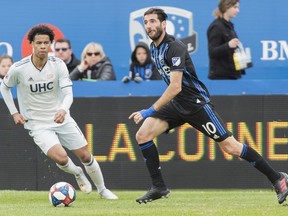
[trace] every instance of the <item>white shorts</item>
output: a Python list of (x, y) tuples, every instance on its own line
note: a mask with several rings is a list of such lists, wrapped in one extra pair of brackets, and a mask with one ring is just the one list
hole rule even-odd
[(45, 154), (47, 155), (48, 150), (52, 147), (57, 144), (60, 144), (66, 148), (70, 150), (75, 150), (83, 147), (87, 145), (87, 142), (83, 134), (75, 121), (74, 120), (61, 125), (60, 125), (56, 127), (42, 128), (44, 129), (29, 130), (29, 134), (34, 140), (34, 141)]

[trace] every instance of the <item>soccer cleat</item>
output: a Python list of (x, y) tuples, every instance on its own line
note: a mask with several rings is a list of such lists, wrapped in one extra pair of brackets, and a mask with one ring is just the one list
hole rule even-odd
[(151, 202), (158, 199), (163, 198), (168, 198), (170, 194), (170, 190), (168, 188), (164, 187), (157, 187), (153, 185), (153, 186), (150, 187), (147, 193), (135, 200), (140, 204), (143, 203)]
[(279, 204), (281, 204), (285, 201), (288, 194), (288, 190), (287, 186), (288, 182), (288, 175), (286, 173), (280, 172), (280, 174), (281, 176), (279, 180), (278, 179), (274, 185), (273, 184), (274, 189), (276, 192)]
[(79, 175), (75, 175), (75, 178), (79, 187), (82, 192), (86, 193), (90, 193), (92, 190), (92, 186), (91, 184), (85, 175), (81, 167), (78, 168), (82, 170), (81, 171)]
[(118, 197), (108, 189), (104, 189), (104, 190), (100, 192), (100, 197), (103, 199), (112, 199), (113, 200), (118, 199)]

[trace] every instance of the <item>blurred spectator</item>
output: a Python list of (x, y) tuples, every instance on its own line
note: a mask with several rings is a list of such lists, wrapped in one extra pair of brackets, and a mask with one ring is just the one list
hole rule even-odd
[(113, 66), (109, 58), (106, 56), (102, 47), (100, 44), (94, 42), (90, 42), (90, 43), (86, 45), (82, 52), (81, 58), (81, 62), (70, 74), (71, 81), (72, 80), (81, 80), (85, 79), (92, 80), (116, 80), (115, 72), (114, 71)]
[(80, 60), (76, 58), (76, 57), (73, 53), (73, 52), (70, 40), (69, 40), (65, 38), (61, 38), (57, 40), (56, 40), (54, 44), (55, 56), (61, 59), (65, 62), (69, 72), (70, 73), (80, 64)]
[(13, 63), (13, 61), (12, 57), (6, 54), (5, 54), (1, 56), (0, 59), (0, 82), (2, 82), (2, 80), (5, 76), (7, 73), (9, 69), (12, 65)]
[(122, 80), (122, 82), (126, 83), (130, 81), (130, 80), (134, 80), (137, 84), (144, 80), (159, 80), (162, 78), (160, 74), (156, 68), (153, 61), (152, 60), (149, 48), (145, 43), (141, 42), (136, 45), (136, 46), (134, 50), (131, 55), (131, 62), (130, 67), (129, 76), (124, 76)]
[(233, 57), (234, 50), (237, 48), (240, 42), (234, 29), (234, 26), (230, 19), (236, 17), (239, 12), (239, 0), (220, 0), (217, 8), (214, 12), (214, 16), (217, 18), (209, 25), (207, 32), (208, 43), (209, 57), (209, 72), (208, 79), (240, 79), (242, 74), (246, 74), (244, 70), (236, 70), (235, 67)]

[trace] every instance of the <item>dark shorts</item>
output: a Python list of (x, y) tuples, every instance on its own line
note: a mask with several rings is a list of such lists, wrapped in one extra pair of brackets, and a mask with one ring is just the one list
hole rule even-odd
[(185, 123), (189, 124), (194, 128), (200, 131), (207, 136), (211, 138), (217, 142), (221, 142), (233, 134), (229, 131), (228, 131), (222, 119), (214, 109), (212, 105), (208, 104), (203, 105), (197, 112), (190, 113), (182, 111), (175, 107), (175, 105), (170, 102), (160, 110), (154, 113), (151, 117), (155, 117), (168, 122), (169, 127), (168, 131), (181, 125)]

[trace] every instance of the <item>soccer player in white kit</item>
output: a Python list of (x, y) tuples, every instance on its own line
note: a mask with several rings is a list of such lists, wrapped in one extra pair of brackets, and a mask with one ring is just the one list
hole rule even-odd
[[(99, 165), (87, 148), (87, 142), (85, 138), (74, 119), (70, 115), (69, 110), (73, 101), (72, 84), (70, 79), (68, 70), (64, 62), (59, 58), (48, 56), (49, 49), (54, 39), (54, 31), (47, 26), (40, 24), (31, 28), (27, 37), (33, 49), (33, 54), (12, 65), (4, 79), (1, 85), (1, 92), (4, 100), (14, 120), (15, 124), (21, 124), (29, 131), (29, 135), (34, 139), (34, 141), (45, 154), (54, 161), (61, 170), (74, 175), (81, 191), (85, 193), (89, 193), (93, 190), (91, 185), (80, 166), (76, 166), (68, 156), (64, 147), (70, 150), (77, 156), (84, 166), (86, 171), (89, 175), (94, 183), (101, 198), (108, 199), (118, 199), (118, 197), (105, 187), (103, 176)], [(11, 88), (16, 85), (17, 87), (17, 95), (20, 113), (16, 107), (11, 92)]]

